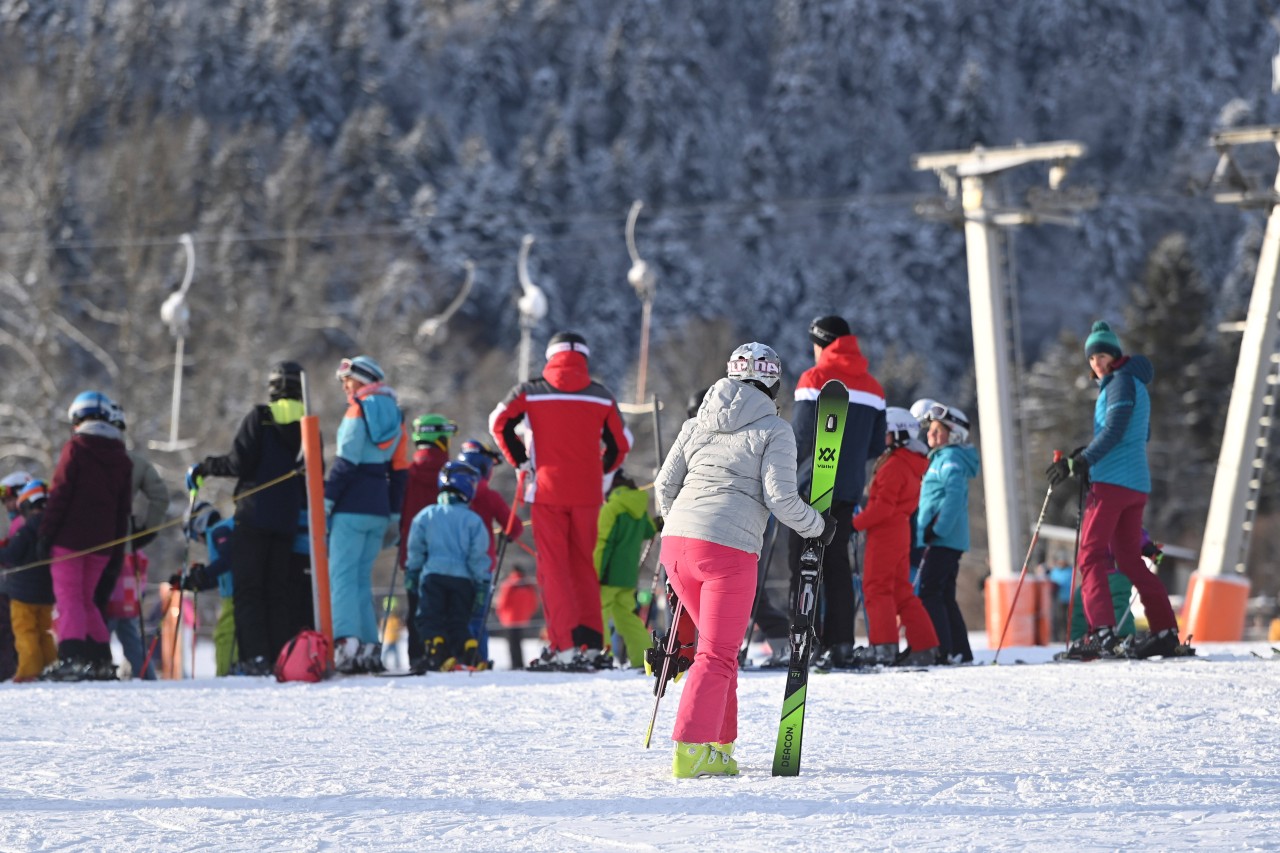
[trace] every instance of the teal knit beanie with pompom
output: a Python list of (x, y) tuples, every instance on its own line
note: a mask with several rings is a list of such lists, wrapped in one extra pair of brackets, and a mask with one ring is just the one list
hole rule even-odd
[(1105, 321), (1097, 321), (1093, 325), (1090, 333), (1086, 341), (1085, 352), (1087, 358), (1099, 353), (1106, 353), (1115, 358), (1120, 358), (1122, 354), (1119, 339)]

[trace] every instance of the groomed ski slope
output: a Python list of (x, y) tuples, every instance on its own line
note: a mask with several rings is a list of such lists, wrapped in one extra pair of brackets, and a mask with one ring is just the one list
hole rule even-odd
[(518, 850), (690, 850), (831, 851), (856, 849), (1021, 850), (1199, 850), (1280, 848), (1280, 663), (1254, 658), (1267, 644), (1201, 645), (1207, 660), (1027, 665), (1048, 658), (1050, 649), (1005, 649), (1000, 665), (911, 672), (814, 675), (810, 682), (803, 768), (799, 778), (772, 778), (769, 771), (784, 682), (782, 671), (744, 673), (741, 682), (740, 778), (672, 780), (669, 737), (680, 686), (665, 700), (651, 751), (640, 746), (651, 707), (650, 679), (624, 672), (590, 675), (497, 672), (390, 679), (359, 677), (306, 686), (240, 678), (155, 684), (0, 685), (0, 850)]

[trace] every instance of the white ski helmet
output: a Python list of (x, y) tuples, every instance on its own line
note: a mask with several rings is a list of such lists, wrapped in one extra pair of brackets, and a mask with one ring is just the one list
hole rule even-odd
[(928, 418), (928, 414), (933, 407), (937, 405), (936, 401), (930, 398), (920, 398), (913, 403), (910, 408), (910, 414), (919, 421), (926, 421)]
[(930, 412), (930, 419), (939, 421), (946, 426), (949, 432), (949, 444), (963, 444), (969, 441), (970, 421), (963, 411), (957, 408), (936, 404)]
[(909, 410), (898, 407), (887, 407), (886, 412), (886, 433), (890, 437), (892, 445), (896, 447), (901, 446), (916, 438), (920, 428), (919, 421)]
[(727, 363), (727, 378), (753, 383), (775, 400), (780, 389), (782, 368), (780, 358), (771, 347), (757, 342), (752, 342), (740, 346), (733, 351)]

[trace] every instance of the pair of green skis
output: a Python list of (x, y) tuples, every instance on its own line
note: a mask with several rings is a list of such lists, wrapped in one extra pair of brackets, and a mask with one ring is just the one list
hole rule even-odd
[[(772, 776), (795, 776), (799, 774), (803, 743), (802, 738), (809, 672), (816, 639), (814, 620), (821, 580), (825, 547), (818, 538), (805, 541), (799, 561), (799, 584), (791, 612), (790, 643), (791, 649), (781, 717), (772, 768)], [(835, 379), (824, 383), (819, 395), (814, 440), (809, 505), (824, 514), (831, 509), (835, 482), (849, 401), (847, 387)]]
[[(804, 714), (810, 663), (815, 643), (814, 617), (821, 580), (824, 546), (819, 539), (806, 540), (800, 559), (800, 584), (792, 607), (790, 637), (791, 651), (781, 719), (772, 770), (773, 776), (794, 776), (799, 774), (801, 757)], [(830, 510), (849, 403), (848, 392), (844, 383), (832, 380), (824, 384), (819, 394), (814, 440), (809, 504), (822, 514)], [(666, 637), (655, 634), (655, 647), (662, 649), (653, 712), (645, 738), (645, 747), (649, 746), (659, 703), (664, 694), (677, 646), (676, 632), (681, 606), (678, 602)]]

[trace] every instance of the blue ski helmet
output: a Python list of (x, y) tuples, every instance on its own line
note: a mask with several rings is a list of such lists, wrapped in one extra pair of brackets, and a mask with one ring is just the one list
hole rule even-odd
[(100, 392), (94, 391), (85, 391), (77, 395), (70, 406), (68, 412), (68, 416), (73, 426), (88, 420), (97, 420), (109, 422), (116, 407), (112, 400)]
[(460, 452), (457, 459), (470, 465), (478, 471), (483, 478), (488, 478), (491, 474), (494, 467), (502, 462), (500, 454), (483, 442), (475, 439), (471, 439), (462, 443)]
[(458, 495), (466, 502), (470, 502), (474, 497), (481, 475), (475, 468), (465, 462), (457, 461), (450, 461), (443, 466), (439, 474), (438, 483), (441, 491), (448, 491)]

